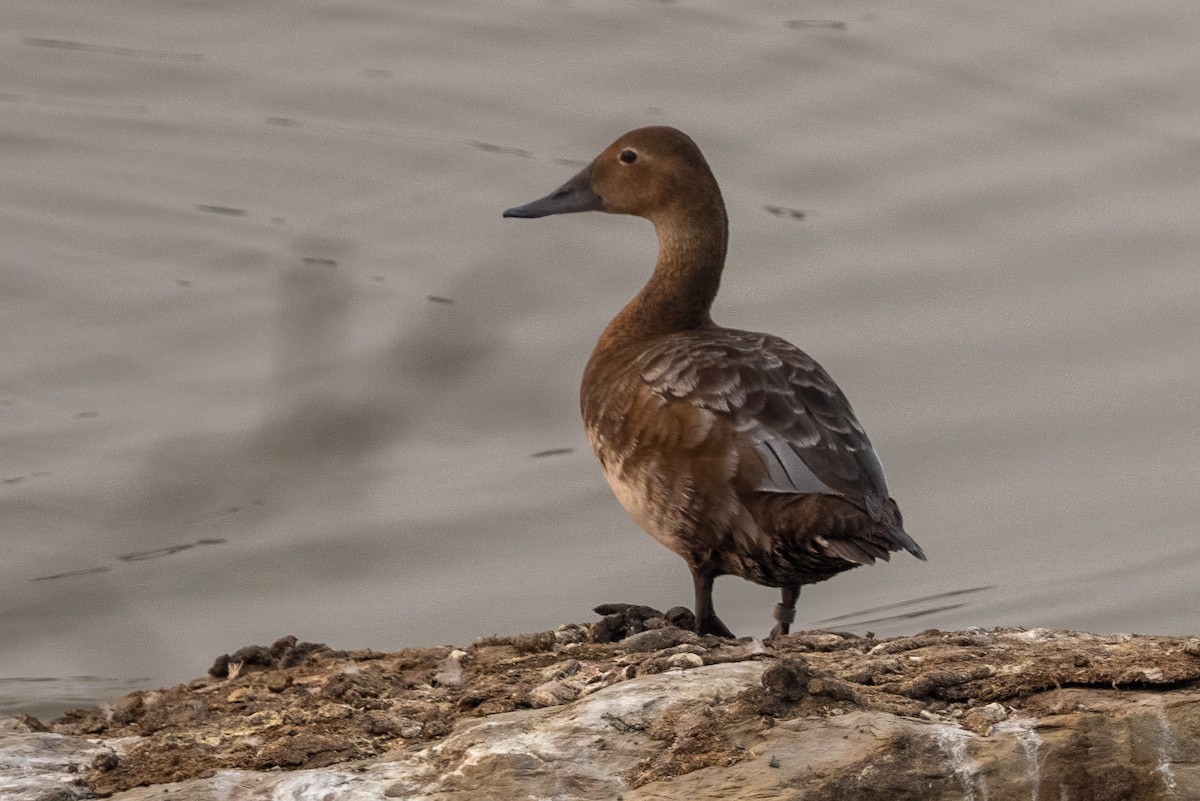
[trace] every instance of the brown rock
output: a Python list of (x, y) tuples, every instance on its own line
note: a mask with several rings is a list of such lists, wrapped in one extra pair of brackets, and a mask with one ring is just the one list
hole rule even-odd
[(666, 626), (661, 628), (648, 630), (625, 637), (619, 644), (621, 648), (629, 652), (637, 653), (657, 651), (682, 644), (690, 644), (699, 642), (700, 638), (693, 632), (680, 629), (674, 626)]
[[(277, 768), (306, 770), (321, 787), (353, 781), (373, 798), (388, 792), (458, 801), (556, 795), (565, 801), (740, 798), (785, 796), (791, 799), (1028, 799), (1034, 791), (1045, 798), (1200, 798), (1200, 662), (1179, 638), (1093, 635), (1045, 630), (933, 632), (883, 642), (813, 631), (777, 638), (763, 648), (694, 635), (673, 625), (631, 632), (620, 645), (579, 637), (582, 628), (482, 640), (461, 652), (459, 682), (431, 682), (452, 648), (341, 652), (283, 640), (265, 652), (281, 663), (228, 679), (204, 679), (161, 691), (135, 694), (105, 710), (73, 710), (52, 725), (62, 735), (103, 733), (116, 752), (73, 762), (96, 794), (118, 793), (114, 801), (149, 801), (167, 781), (177, 801), (269, 794), (288, 774), (252, 772)], [(625, 630), (670, 617), (630, 606), (609, 612)], [(84, 742), (14, 728), (0, 737), (55, 738), (38, 745)], [(291, 668), (280, 664), (297, 652), (302, 656)]]

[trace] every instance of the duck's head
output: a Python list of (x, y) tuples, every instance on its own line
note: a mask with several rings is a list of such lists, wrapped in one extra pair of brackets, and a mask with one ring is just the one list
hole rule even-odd
[(641, 216), (652, 220), (683, 205), (714, 200), (720, 203), (720, 194), (710, 169), (696, 144), (685, 134), (671, 127), (654, 126), (637, 129), (624, 134), (611, 144), (587, 167), (555, 191), (543, 198), (504, 211), (503, 217), (535, 218), (556, 214), (595, 210)]

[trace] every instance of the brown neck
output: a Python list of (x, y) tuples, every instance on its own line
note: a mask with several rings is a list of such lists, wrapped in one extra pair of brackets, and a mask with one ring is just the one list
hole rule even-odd
[(654, 335), (711, 326), (710, 308), (718, 290), (727, 247), (728, 229), (726, 213), (718, 191), (707, 200), (665, 209), (652, 218), (659, 241), (659, 253), (653, 275), (642, 289), (610, 323), (599, 342), (601, 347), (632, 337), (641, 338)]

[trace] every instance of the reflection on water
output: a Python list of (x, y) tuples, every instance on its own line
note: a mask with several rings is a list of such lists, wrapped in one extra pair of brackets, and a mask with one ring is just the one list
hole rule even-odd
[[(1200, 275), (1195, 268), (1200, 164), (1191, 152), (1200, 117), (1199, 57), (1183, 3), (1057, 7), (840, 4), (836, 18), (802, 18), (778, 2), (548, 3), (533, 16), (465, 0), (309, 4), (280, 18), (220, 4), (98, 6), (14, 0), (4, 7), (14, 47), (0, 50), (0, 324), (5, 344), (0, 389), (0, 676), (43, 677), (0, 682), (0, 710), (46, 711), (203, 674), (215, 655), (289, 634), (346, 647), (466, 643), (480, 635), (549, 628), (611, 600), (668, 608), (691, 599), (686, 568), (628, 521), (602, 480), (577, 419), (577, 383), (595, 336), (645, 279), (655, 242), (643, 221), (578, 214), (532, 229), (503, 222), (499, 211), (562, 182), (624, 129), (660, 122), (683, 127), (701, 144), (724, 188), (732, 226), (730, 265), (715, 312), (722, 324), (779, 333), (820, 359), (848, 392), (882, 456), (908, 526), (931, 558), (876, 565), (803, 590), (797, 626), (872, 627), (881, 637), (928, 627), (1020, 625), (1179, 633), (1194, 630), (1200, 427), (1192, 399), (1200, 393)], [(725, 577), (716, 589), (723, 620), (743, 635), (765, 635), (776, 593)]]

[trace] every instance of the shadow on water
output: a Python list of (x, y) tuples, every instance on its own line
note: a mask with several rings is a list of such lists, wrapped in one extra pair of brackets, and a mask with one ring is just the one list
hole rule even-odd
[[(135, 562), (152, 560), (174, 555), (201, 546), (226, 544), (227, 540), (223, 538), (202, 538), (193, 542), (176, 544), (167, 546), (117, 555), (116, 559), (122, 562)], [(48, 581), (74, 578), (105, 573), (113, 568), (107, 566), (98, 566), (35, 577), (31, 581)]]
[[(932, 602), (968, 595), (981, 593), (998, 588), (999, 585), (985, 585), (945, 592), (880, 606), (815, 621), (812, 625), (821, 626), (836, 624), (843, 626), (858, 626), (913, 619), (968, 606), (968, 602), (928, 605)], [(891, 615), (872, 617), (864, 617), (882, 612), (920, 605), (919, 608)]]
[[(114, 554), (113, 560), (128, 564), (181, 555), (203, 545), (229, 544), (252, 534), (266, 517), (296, 509), (298, 500), (327, 486), (335, 475), (340, 496), (349, 503), (371, 475), (373, 455), (393, 449), (413, 426), (412, 417), (428, 413), (438, 397), (454, 394), (494, 345), (477, 319), (438, 295), (427, 298), (446, 311), (419, 315), (382, 348), (356, 352), (351, 341), (357, 286), (343, 267), (348, 258), (337, 241), (317, 240), (299, 243), (298, 250), (320, 254), (299, 256), (280, 275), (270, 390), (260, 394), (271, 402), (256, 425), (161, 438), (148, 452), (129, 497), (111, 514), (108, 525), (133, 544), (162, 542), (165, 533), (224, 525), (223, 536), (210, 536)], [(36, 577), (33, 581), (65, 580), (107, 572), (114, 567), (98, 565)]]

